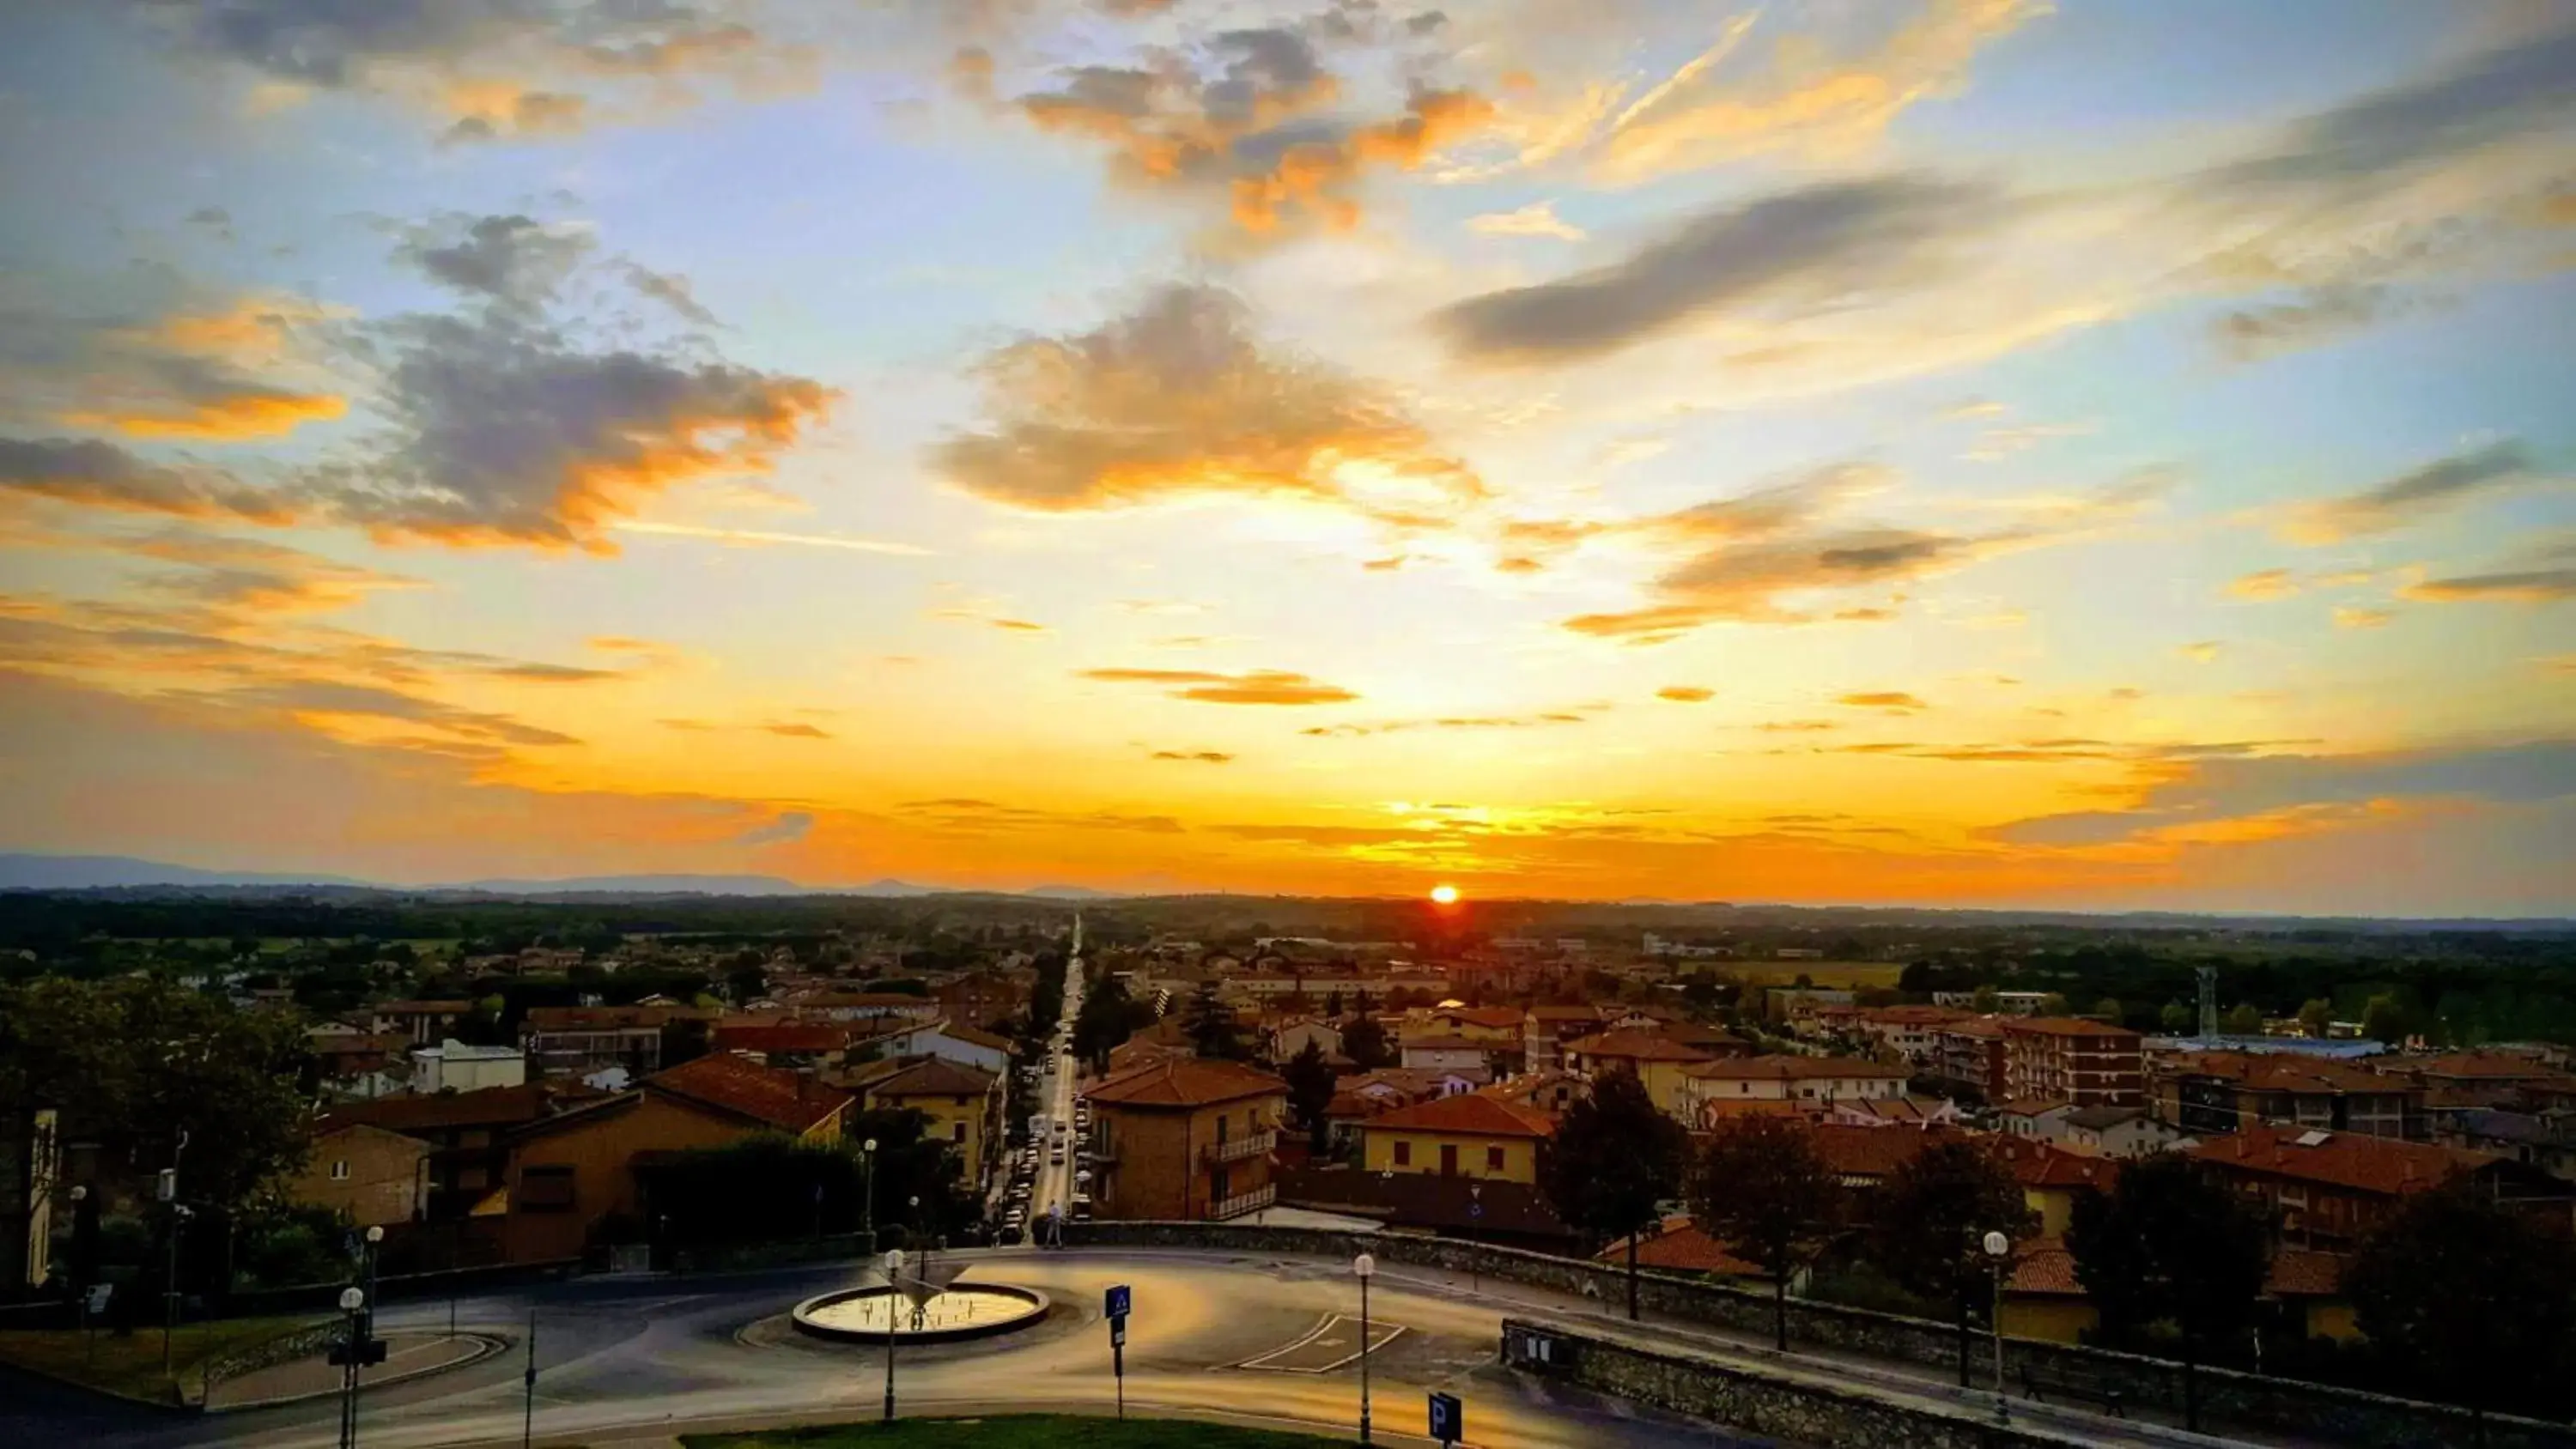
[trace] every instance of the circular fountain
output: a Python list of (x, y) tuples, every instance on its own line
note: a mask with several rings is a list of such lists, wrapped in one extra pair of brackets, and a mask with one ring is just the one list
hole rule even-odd
[(891, 1287), (881, 1285), (829, 1292), (799, 1303), (790, 1314), (795, 1329), (810, 1336), (837, 1341), (882, 1344), (891, 1336), (898, 1344), (933, 1344), (984, 1338), (1034, 1326), (1045, 1318), (1050, 1299), (1036, 1291), (1008, 1285), (951, 1283), (937, 1287), (914, 1280)]

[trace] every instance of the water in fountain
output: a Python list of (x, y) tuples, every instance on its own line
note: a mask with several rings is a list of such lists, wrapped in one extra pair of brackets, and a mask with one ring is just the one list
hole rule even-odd
[(824, 1328), (870, 1334), (940, 1332), (994, 1325), (1043, 1312), (1042, 1307), (1021, 1296), (965, 1286), (954, 1286), (921, 1296), (917, 1305), (908, 1295), (877, 1291), (820, 1304), (806, 1313), (807, 1319)]

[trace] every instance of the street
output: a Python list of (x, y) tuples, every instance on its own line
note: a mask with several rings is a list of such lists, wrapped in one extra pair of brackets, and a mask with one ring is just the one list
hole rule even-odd
[[(521, 1436), (526, 1324), (538, 1315), (535, 1436), (564, 1443), (673, 1434), (680, 1429), (875, 1418), (887, 1361), (879, 1350), (811, 1342), (785, 1328), (781, 1315), (813, 1293), (875, 1281), (860, 1262), (735, 1275), (600, 1277), (463, 1301), (460, 1326), (514, 1338), (510, 1353), (446, 1374), (368, 1392), (362, 1399), (360, 1443), (392, 1449), (512, 1442)], [(1019, 1284), (1052, 1297), (1048, 1321), (1019, 1335), (897, 1352), (898, 1406), (947, 1414), (1049, 1409), (1107, 1413), (1115, 1394), (1101, 1295), (1113, 1283), (1133, 1288), (1125, 1388), (1129, 1410), (1231, 1415), (1328, 1433), (1356, 1425), (1359, 1394), (1357, 1296), (1346, 1263), (1327, 1259), (1114, 1249), (1047, 1252), (1021, 1246), (942, 1255), (972, 1264), (964, 1279)], [(1382, 1267), (1370, 1292), (1369, 1361), (1379, 1437), (1418, 1444), (1429, 1390), (1457, 1393), (1466, 1403), (1472, 1443), (1483, 1446), (1747, 1445), (1763, 1441), (1505, 1371), (1497, 1365), (1501, 1321), (1507, 1314), (1626, 1327), (1608, 1303), (1426, 1270)], [(328, 1401), (200, 1418), (152, 1414), (18, 1379), (0, 1380), (0, 1443), (177, 1449), (218, 1442), (274, 1449), (318, 1449), (334, 1440), (336, 1406)], [(1781, 1358), (1739, 1336), (1651, 1320), (1642, 1331), (1774, 1373), (1955, 1409), (1990, 1405), (1986, 1390), (1959, 1391), (1935, 1369), (1811, 1353)], [(2211, 1445), (2165, 1425), (2016, 1400), (2013, 1416), (2089, 1445)], [(442, 1303), (390, 1304), (379, 1320), (390, 1329), (444, 1326)]]
[[(538, 1315), (535, 1437), (560, 1441), (672, 1434), (683, 1426), (875, 1418), (883, 1391), (885, 1355), (872, 1349), (807, 1341), (777, 1321), (792, 1304), (815, 1293), (869, 1280), (855, 1264), (707, 1278), (598, 1278), (464, 1301), (461, 1326), (517, 1338), (510, 1352), (465, 1369), (369, 1392), (361, 1400), (360, 1443), (392, 1449), (517, 1441), (521, 1435), (527, 1315)], [(1357, 1299), (1347, 1274), (1329, 1263), (1259, 1263), (1213, 1255), (1014, 1249), (974, 1251), (968, 1280), (1008, 1281), (1049, 1293), (1056, 1307), (1046, 1325), (990, 1342), (900, 1351), (895, 1365), (899, 1405), (925, 1410), (1108, 1410), (1115, 1393), (1101, 1292), (1115, 1282), (1133, 1286), (1125, 1398), (1131, 1412), (1191, 1410), (1329, 1431), (1357, 1423), (1358, 1381), (1355, 1354), (1307, 1355), (1291, 1369), (1240, 1366), (1354, 1327)], [(1381, 1438), (1420, 1443), (1426, 1391), (1439, 1387), (1467, 1399), (1476, 1442), (1561, 1448), (1734, 1442), (1667, 1418), (1520, 1380), (1495, 1367), (1501, 1307), (1382, 1273), (1372, 1294), (1372, 1382)], [(220, 1443), (310, 1449), (335, 1442), (336, 1404), (328, 1401), (199, 1418), (147, 1413), (47, 1389), (21, 1394), (16, 1380), (0, 1380), (0, 1444), (113, 1444), (153, 1449)], [(389, 1328), (444, 1326), (445, 1304), (391, 1304), (379, 1320)]]
[[(1045, 1128), (1036, 1139), (1040, 1151), (1039, 1168), (1028, 1224), (1033, 1240), (1053, 1207), (1062, 1207), (1069, 1215), (1074, 1173), (1080, 1168), (1069, 1130), (1080, 1069), (1070, 1050), (1071, 1034), (1080, 1009), (1083, 989), (1082, 922), (1076, 913), (1065, 973), (1060, 1037), (1050, 1037), (1037, 1110)], [(1066, 1123), (1064, 1162), (1054, 1161), (1055, 1126)]]

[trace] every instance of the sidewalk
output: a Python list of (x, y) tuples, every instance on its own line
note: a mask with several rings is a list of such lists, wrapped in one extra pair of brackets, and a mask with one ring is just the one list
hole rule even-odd
[[(382, 1334), (388, 1346), (384, 1363), (360, 1369), (361, 1390), (463, 1366), (504, 1350), (505, 1340), (482, 1333), (462, 1333), (453, 1337), (432, 1330), (389, 1330)], [(345, 1369), (328, 1363), (325, 1355), (314, 1355), (267, 1367), (217, 1385), (206, 1401), (207, 1412), (222, 1412), (292, 1402), (342, 1392)]]

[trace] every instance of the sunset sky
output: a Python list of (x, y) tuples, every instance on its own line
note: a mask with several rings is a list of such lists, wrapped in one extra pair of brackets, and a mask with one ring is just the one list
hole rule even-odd
[(1574, 897), (2504, 915), (2576, 912), (2576, 8), (2554, 3), (1701, 3), (1570, 0), (0, 0), (0, 847), (405, 881), (683, 870), (979, 886)]

